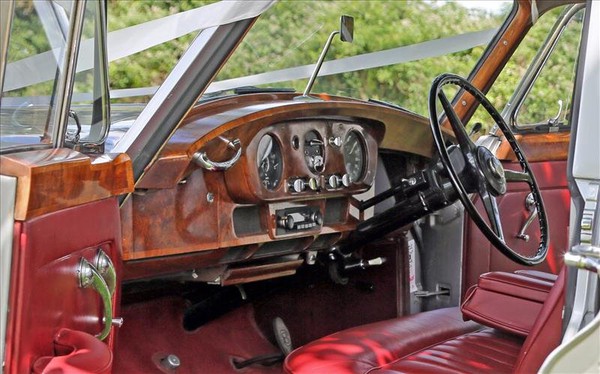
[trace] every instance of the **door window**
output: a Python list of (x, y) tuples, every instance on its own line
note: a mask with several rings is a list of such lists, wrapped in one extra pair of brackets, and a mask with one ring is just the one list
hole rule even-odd
[[(571, 110), (576, 68), (581, 38), (584, 8), (572, 7), (565, 10), (541, 51), (536, 57), (545, 61), (530, 85), (530, 88), (517, 107), (513, 116), (513, 124), (519, 128), (528, 128), (532, 127), (545, 128), (552, 132), (561, 129), (569, 129), (569, 114)], [(543, 53), (545, 47), (548, 51)]]

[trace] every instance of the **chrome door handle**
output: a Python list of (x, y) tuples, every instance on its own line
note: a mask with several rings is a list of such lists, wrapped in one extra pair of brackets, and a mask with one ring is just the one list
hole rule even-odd
[(109, 256), (101, 249), (99, 249), (95, 258), (95, 267), (98, 272), (103, 278), (107, 285), (111, 296), (114, 295), (116, 287), (116, 273), (115, 268)]
[(531, 224), (538, 214), (537, 206), (535, 205), (535, 201), (532, 193), (529, 193), (526, 198), (525, 203), (526, 208), (530, 211), (530, 214), (523, 226), (519, 232), (516, 236), (516, 238), (521, 239), (528, 242), (530, 238), (525, 232)]
[(103, 277), (93, 265), (85, 259), (81, 258), (78, 271), (79, 286), (82, 288), (92, 288), (100, 295), (103, 305), (103, 317), (102, 319), (103, 327), (102, 331), (95, 336), (100, 340), (104, 340), (109, 335), (113, 319), (111, 293), (109, 287)]

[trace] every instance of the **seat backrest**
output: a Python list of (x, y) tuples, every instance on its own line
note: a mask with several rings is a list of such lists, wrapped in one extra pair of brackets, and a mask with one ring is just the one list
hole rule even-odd
[(533, 373), (538, 371), (546, 357), (560, 344), (562, 333), (562, 318), (564, 302), (564, 297), (566, 273), (566, 267), (563, 267), (542, 308), (534, 324), (521, 349), (514, 368), (514, 373)]

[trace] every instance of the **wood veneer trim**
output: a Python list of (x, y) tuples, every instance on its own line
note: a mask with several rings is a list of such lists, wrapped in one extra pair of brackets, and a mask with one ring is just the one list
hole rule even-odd
[(0, 157), (0, 174), (17, 177), (17, 194), (15, 208), (15, 220), (26, 220), (44, 214), (126, 193), (133, 192), (133, 177), (130, 158), (125, 154), (104, 155), (95, 159), (70, 149), (46, 149), (48, 150), (33, 151), (4, 155)]

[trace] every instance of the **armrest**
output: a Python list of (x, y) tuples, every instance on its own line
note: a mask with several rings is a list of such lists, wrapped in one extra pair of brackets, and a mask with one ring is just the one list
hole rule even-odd
[(468, 292), (464, 302), (461, 307), (464, 319), (470, 319), (487, 326), (522, 336), (528, 335), (554, 283), (527, 274), (499, 272), (484, 273), (480, 278), (477, 285), (472, 287)]
[(106, 344), (91, 335), (84, 332), (62, 328), (56, 335), (54, 339), (54, 348), (56, 356), (41, 357), (35, 361), (33, 368), (33, 373), (60, 373), (83, 374), (110, 374), (112, 365), (112, 353)]

